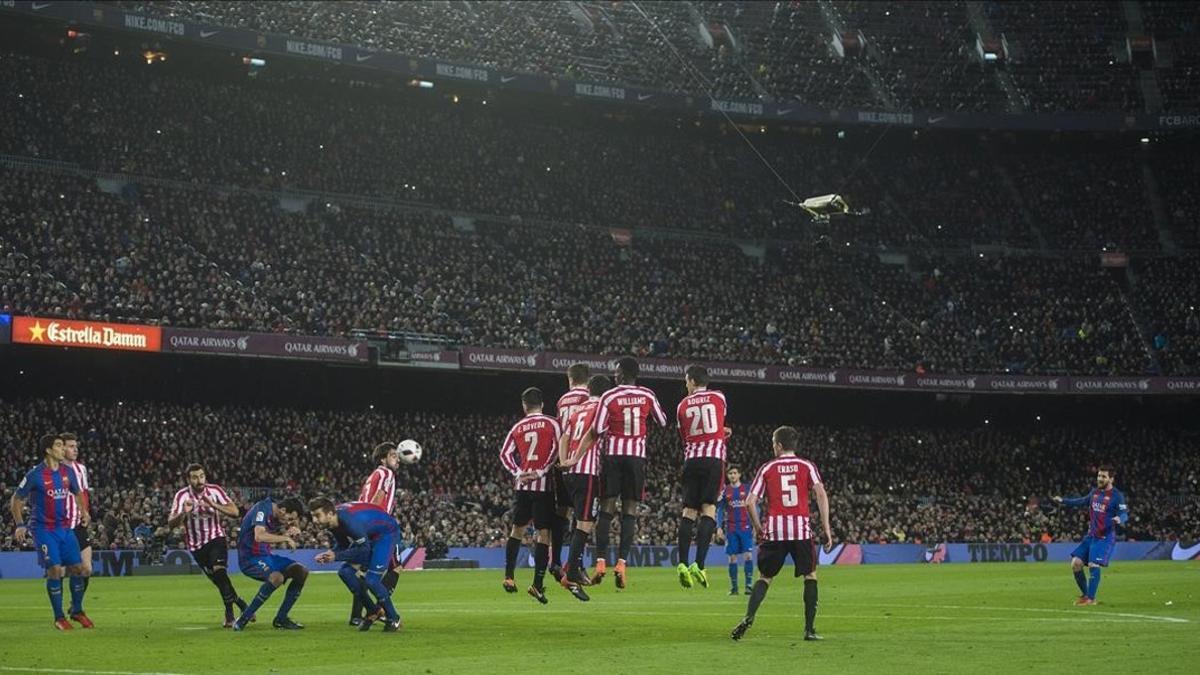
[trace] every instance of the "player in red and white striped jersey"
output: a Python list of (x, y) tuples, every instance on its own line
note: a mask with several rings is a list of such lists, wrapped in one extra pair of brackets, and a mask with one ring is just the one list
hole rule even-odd
[[(794, 427), (784, 426), (775, 430), (772, 441), (775, 457), (760, 468), (750, 488), (747, 504), (752, 528), (759, 542), (758, 563), (760, 577), (753, 587), (745, 617), (733, 630), (730, 637), (739, 641), (753, 623), (756, 612), (766, 595), (770, 584), (790, 554), (794, 564), (796, 576), (804, 575), (805, 639), (809, 641), (823, 639), (815, 632), (814, 623), (818, 599), (816, 570), (818, 556), (810, 520), (809, 499), (810, 491), (816, 498), (825, 536), (825, 550), (832, 550), (828, 497), (816, 466), (810, 461), (796, 456), (800, 435)], [(765, 520), (760, 518), (759, 501), (766, 501)]]
[[(685, 369), (685, 384), (688, 394), (677, 406), (678, 430), (684, 446), (685, 458), (682, 477), (683, 497), (683, 509), (678, 529), (678, 548), (680, 559), (677, 569), (679, 581), (684, 588), (689, 588), (698, 583), (705, 588), (709, 587), (704, 564), (714, 534), (717, 528), (715, 517), (717, 500), (723, 489), (727, 438), (730, 432), (725, 423), (727, 408), (725, 396), (721, 392), (708, 389), (709, 375), (705, 366), (691, 365)], [(693, 529), (697, 548), (695, 562), (688, 566)]]
[[(376, 467), (363, 484), (357, 501), (369, 503), (379, 507), (391, 515), (395, 504), (395, 472), (400, 465), (399, 452), (395, 443), (386, 442), (375, 445), (371, 455)], [(351, 615), (349, 622), (350, 626), (361, 626), (366, 614), (360, 595), (353, 595)], [(393, 592), (398, 581), (399, 568), (391, 568), (383, 575), (382, 582), (389, 592)]]
[(535, 547), (535, 578), (527, 592), (542, 604), (546, 604), (543, 579), (549, 563), (550, 528), (554, 513), (554, 500), (547, 478), (550, 467), (558, 455), (558, 445), (562, 431), (558, 420), (543, 413), (544, 398), (540, 389), (531, 386), (523, 392), (521, 398), (525, 416), (512, 427), (500, 449), (500, 459), (503, 466), (515, 479), (514, 501), (512, 508), (512, 529), (507, 543), (504, 587), (507, 592), (516, 592), (514, 577), (516, 558), (521, 546), (524, 529), (532, 519), (537, 534), (537, 543)]
[[(550, 572), (558, 581), (562, 581), (561, 561), (564, 542), (571, 521), (566, 517), (572, 505), (572, 498), (560, 467), (556, 463), (551, 470), (550, 479), (555, 501), (555, 511), (551, 528), (551, 547)], [(568, 391), (559, 398), (556, 407), (556, 417), (564, 430), (568, 429), (568, 423), (575, 412), (589, 397), (587, 383), (590, 376), (590, 367), (585, 363), (576, 363), (567, 368)]]
[(74, 473), (80, 489), (77, 499), (77, 509), (73, 500), (68, 500), (68, 515), (70, 519), (70, 526), (78, 543), (81, 554), (81, 569), (83, 573), (77, 577), (72, 577), (71, 588), (73, 599), (80, 584), (85, 594), (90, 584), (90, 577), (93, 573), (92, 562), (93, 553), (89, 530), (91, 520), (89, 472), (84, 464), (78, 460), (79, 448), (77, 435), (69, 432), (59, 434), (64, 443), (64, 465)]
[(589, 398), (577, 407), (564, 430), (560, 444), (559, 461), (563, 469), (574, 512), (575, 524), (567, 565), (560, 583), (582, 601), (589, 599), (580, 587), (590, 583), (584, 572), (583, 555), (587, 540), (594, 528), (597, 501), (599, 497), (600, 449), (602, 440), (595, 432), (594, 421), (599, 409), (600, 397), (611, 387), (610, 379), (601, 375), (590, 377), (588, 384)]
[(233, 605), (244, 611), (247, 605), (238, 595), (227, 573), (228, 556), (226, 534), (221, 521), (221, 517), (235, 517), (239, 515), (238, 507), (219, 485), (207, 483), (206, 471), (202, 465), (194, 463), (186, 468), (188, 486), (178, 490), (173, 499), (168, 524), (169, 528), (183, 527), (185, 535), (185, 545), (202, 571), (216, 587), (220, 593), (225, 609), (225, 628), (232, 627), (234, 620)]
[(400, 463), (399, 452), (395, 443), (385, 442), (377, 445), (372, 452), (372, 458), (377, 465), (372, 473), (368, 477), (362, 487), (357, 501), (370, 503), (382, 509), (391, 516), (395, 502), (395, 472), (398, 468)]
[(601, 399), (594, 428), (597, 434), (606, 438), (601, 477), (603, 499), (596, 529), (596, 546), (599, 551), (592, 583), (601, 583), (606, 571), (606, 555), (609, 545), (609, 532), (616, 508), (616, 499), (620, 496), (622, 511), (619, 549), (614, 574), (618, 589), (625, 588), (626, 574), (625, 561), (631, 549), (637, 529), (637, 509), (645, 489), (646, 441), (649, 419), (653, 418), (662, 428), (667, 426), (666, 415), (652, 390), (635, 385), (640, 368), (633, 357), (618, 358), (615, 376), (617, 386), (606, 393)]

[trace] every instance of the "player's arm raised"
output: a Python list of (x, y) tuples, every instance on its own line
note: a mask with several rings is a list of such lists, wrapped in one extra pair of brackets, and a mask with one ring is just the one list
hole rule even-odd
[(283, 545), (293, 549), (297, 546), (291, 536), (271, 533), (265, 526), (257, 525), (254, 529), (255, 542)]
[(825, 536), (825, 548), (826, 552), (831, 551), (833, 546), (829, 513), (829, 502), (827, 493), (824, 487), (823, 483), (818, 482), (813, 485), (813, 492), (816, 498), (817, 503), (822, 525)]
[(1077, 507), (1082, 506), (1088, 503), (1090, 499), (1090, 494), (1079, 497), (1069, 497), (1055, 496), (1051, 499), (1056, 503), (1070, 507)]

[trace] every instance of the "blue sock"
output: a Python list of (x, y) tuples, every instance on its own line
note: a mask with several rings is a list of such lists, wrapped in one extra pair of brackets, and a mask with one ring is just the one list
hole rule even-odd
[(387, 615), (388, 621), (397, 621), (400, 617), (391, 599), (390, 592), (382, 582), (382, 575), (371, 572), (366, 575), (366, 584), (375, 595), (379, 602), (379, 605), (383, 607)]
[(56, 620), (65, 618), (63, 611), (63, 601), (62, 594), (63, 584), (61, 579), (47, 579), (46, 584), (47, 590), (54, 615)]
[(729, 576), (731, 580), (731, 588), (736, 591), (738, 587), (737, 567), (738, 567), (736, 562), (733, 562), (728, 565)]
[(1101, 567), (1092, 567), (1090, 579), (1088, 585), (1088, 589), (1087, 596), (1092, 599), (1095, 599), (1097, 590), (1100, 583), (1101, 575)]
[(1082, 595), (1087, 595), (1088, 591), (1088, 582), (1085, 573), (1082, 569), (1074, 572), (1074, 577)]
[(70, 581), (71, 607), (71, 615), (78, 614), (83, 612), (83, 601), (86, 588), (86, 577), (80, 576), (71, 576)]
[(748, 588), (752, 586), (753, 578), (753, 561), (747, 559), (744, 563), (744, 572), (745, 576), (746, 586)]
[(299, 597), (303, 588), (303, 585), (298, 586), (294, 580), (288, 586), (284, 598), (279, 607), (276, 617), (278, 619), (283, 619), (288, 617), (291, 609)]
[(269, 582), (264, 582), (252, 600), (247, 606), (243, 612), (239, 621), (246, 619), (255, 614), (274, 592), (277, 588)]
[(368, 614), (376, 611), (377, 607), (375, 603), (371, 599), (362, 580), (358, 577), (357, 572), (354, 568), (348, 565), (344, 565), (338, 572), (338, 576), (350, 591), (353, 594), (357, 597)]

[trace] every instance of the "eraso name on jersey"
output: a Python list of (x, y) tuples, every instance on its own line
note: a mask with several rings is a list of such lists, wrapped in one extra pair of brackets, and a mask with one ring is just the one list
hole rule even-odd
[(777, 471), (780, 473), (797, 473), (800, 468), (798, 464), (783, 464), (777, 467)]

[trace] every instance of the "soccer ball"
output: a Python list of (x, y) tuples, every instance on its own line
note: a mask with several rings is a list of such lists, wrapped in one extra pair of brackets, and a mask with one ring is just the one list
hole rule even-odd
[(408, 439), (400, 442), (397, 447), (400, 461), (406, 464), (415, 464), (421, 459), (422, 453), (422, 448), (419, 443), (412, 439)]

